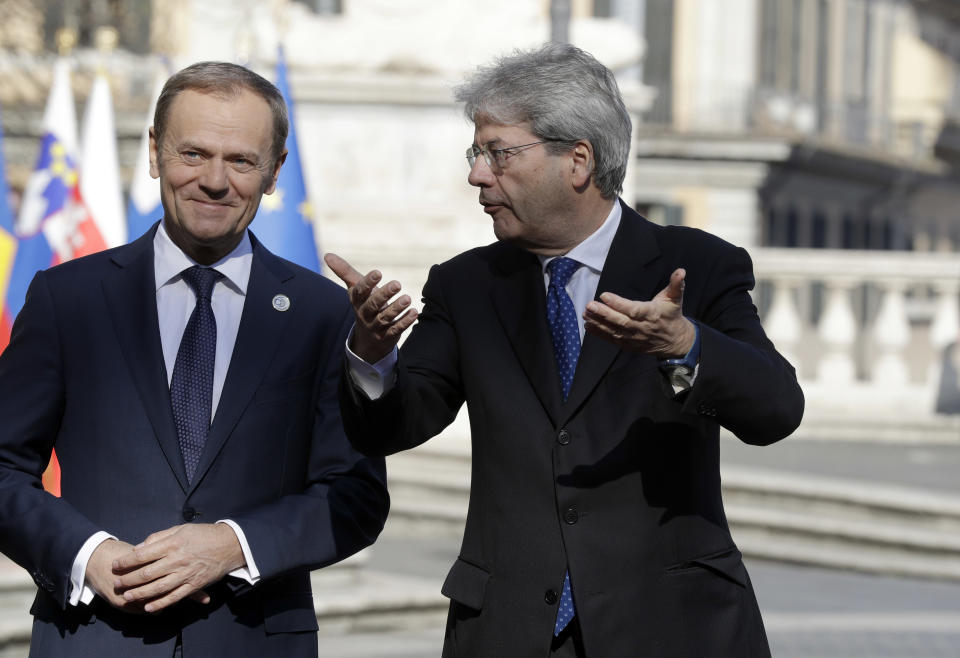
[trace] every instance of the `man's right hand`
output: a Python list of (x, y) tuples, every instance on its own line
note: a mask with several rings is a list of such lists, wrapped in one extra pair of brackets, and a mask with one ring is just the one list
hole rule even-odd
[(381, 279), (381, 273), (375, 269), (363, 276), (344, 259), (332, 253), (327, 253), (324, 258), (326, 264), (348, 287), (349, 298), (356, 314), (356, 321), (349, 349), (369, 364), (377, 363), (394, 349), (404, 331), (412, 325), (418, 316), (416, 309), (410, 308), (411, 298), (403, 294), (391, 303), (390, 299), (402, 290), (398, 281), (392, 281), (382, 286), (377, 286)]
[(126, 542), (113, 539), (107, 539), (98, 545), (91, 555), (85, 573), (85, 581), (97, 594), (112, 606), (126, 612), (143, 613), (144, 602), (129, 602), (124, 599), (122, 590), (115, 587), (117, 575), (112, 568), (114, 560), (130, 552), (134, 547)]

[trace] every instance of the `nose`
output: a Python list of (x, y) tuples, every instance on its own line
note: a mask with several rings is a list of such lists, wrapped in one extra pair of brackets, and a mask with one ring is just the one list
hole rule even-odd
[(210, 197), (216, 199), (221, 198), (227, 193), (229, 185), (227, 177), (227, 171), (223, 160), (217, 157), (210, 157), (202, 166), (202, 170), (198, 179), (198, 183), (201, 189)]
[(477, 158), (471, 167), (468, 176), (468, 183), (473, 186), (480, 187), (488, 187), (494, 185), (495, 177), (490, 167), (482, 156)]

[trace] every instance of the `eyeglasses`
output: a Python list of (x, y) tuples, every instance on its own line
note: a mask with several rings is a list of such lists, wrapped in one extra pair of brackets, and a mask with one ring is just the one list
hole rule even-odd
[(496, 149), (491, 149), (488, 147), (479, 148), (472, 144), (466, 151), (466, 156), (470, 169), (474, 167), (478, 156), (482, 155), (488, 166), (492, 168), (502, 169), (509, 158), (523, 150), (537, 145), (556, 140), (541, 140), (532, 143)]

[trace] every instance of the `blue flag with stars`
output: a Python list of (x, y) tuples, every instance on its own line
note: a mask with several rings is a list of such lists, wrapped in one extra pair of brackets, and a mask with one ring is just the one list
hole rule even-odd
[(276, 84), (283, 96), (287, 105), (290, 127), (286, 143), (288, 154), (280, 173), (275, 191), (270, 195), (264, 195), (257, 216), (250, 227), (260, 241), (272, 252), (284, 258), (316, 272), (321, 270), (313, 231), (311, 206), (308, 202), (296, 135), (293, 104), (287, 79), (287, 71), (282, 46), (278, 52)]

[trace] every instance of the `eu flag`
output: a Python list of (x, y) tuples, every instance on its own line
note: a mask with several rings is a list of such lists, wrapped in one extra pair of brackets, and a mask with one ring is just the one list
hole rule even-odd
[(287, 104), (290, 128), (286, 143), (288, 154), (280, 173), (276, 189), (272, 195), (264, 195), (257, 215), (250, 228), (260, 241), (275, 254), (319, 273), (320, 265), (313, 230), (311, 206), (308, 202), (295, 130), (294, 109), (287, 79), (287, 71), (282, 48), (278, 51), (276, 83)]

